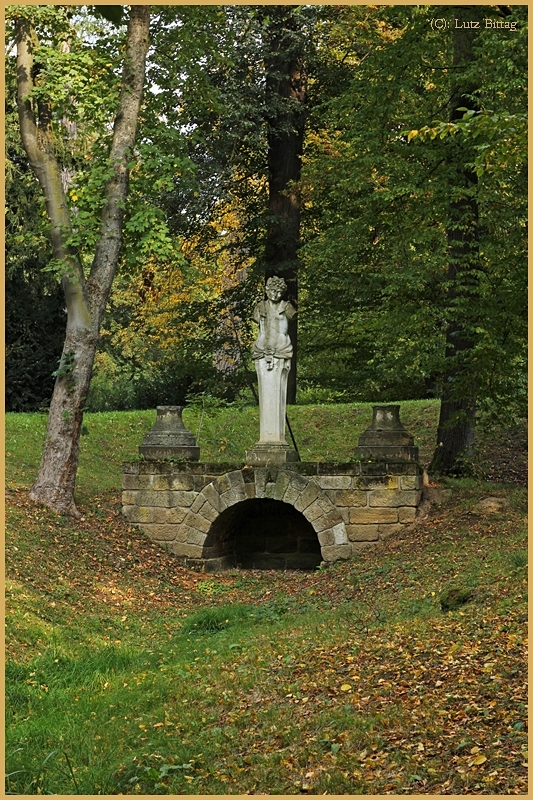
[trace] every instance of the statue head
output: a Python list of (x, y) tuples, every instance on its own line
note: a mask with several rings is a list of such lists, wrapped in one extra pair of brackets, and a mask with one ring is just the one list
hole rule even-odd
[(275, 302), (279, 302), (287, 287), (286, 283), (283, 278), (273, 276), (267, 280), (265, 289), (267, 298)]

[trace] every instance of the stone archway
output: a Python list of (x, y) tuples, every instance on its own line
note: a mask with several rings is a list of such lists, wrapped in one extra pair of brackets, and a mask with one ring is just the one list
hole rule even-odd
[[(289, 505), (304, 518), (300, 526), (301, 530), (296, 547), (288, 561), (284, 553), (286, 568), (294, 568), (287, 565), (296, 562), (300, 547), (305, 547), (304, 540), (310, 544), (310, 535), (302, 533), (304, 529), (315, 532), (320, 548), (320, 560), (329, 561), (351, 557), (351, 545), (347, 537), (344, 520), (324, 489), (312, 477), (287, 469), (276, 470), (275, 481), (270, 480), (269, 469), (245, 468), (224, 474), (209, 483), (199, 492), (179, 527), (177, 541), (170, 549), (179, 554), (195, 561), (201, 561), (206, 569), (210, 571), (235, 565), (235, 546), (239, 551), (240, 559), (244, 558), (244, 544), (239, 544), (238, 526), (242, 523), (241, 511), (235, 508), (234, 512), (227, 514), (227, 510), (250, 501), (270, 500)], [(289, 523), (298, 529), (297, 517), (293, 516)], [(248, 505), (249, 510), (255, 507)]]
[(211, 558), (224, 559), (228, 565), (252, 569), (285, 569), (314, 570), (322, 561), (321, 547), (317, 535), (312, 526), (302, 513), (296, 510), (293, 505), (269, 498), (244, 500), (231, 506), (221, 513), (213, 523), (207, 535), (204, 546), (204, 552), (210, 552)]

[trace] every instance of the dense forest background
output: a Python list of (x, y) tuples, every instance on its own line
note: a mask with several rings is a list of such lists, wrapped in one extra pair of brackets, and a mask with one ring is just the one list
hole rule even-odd
[[(292, 402), (391, 401), (442, 396), (453, 385), (456, 399), (475, 396), (476, 409), (509, 416), (526, 413), (526, 144), (527, 6), (151, 6), (150, 39), (145, 89), (131, 169), (120, 260), (101, 333), (86, 410), (139, 409), (206, 398), (252, 403), (251, 310), (269, 273), (284, 275), (297, 310), (297, 364), (293, 370)], [(108, 144), (117, 103), (126, 28), (118, 7), (109, 19), (93, 15), (94, 7), (26, 7), (39, 37), (34, 98), (50, 103), (55, 150), (74, 227), (71, 244), (87, 270), (99, 225)], [(8, 12), (6, 75), (6, 343), (6, 410), (44, 410), (50, 401), (64, 341), (66, 316), (43, 198), (21, 143), (17, 113), (14, 29)], [(463, 23), (477, 19), (480, 29), (470, 30)]]

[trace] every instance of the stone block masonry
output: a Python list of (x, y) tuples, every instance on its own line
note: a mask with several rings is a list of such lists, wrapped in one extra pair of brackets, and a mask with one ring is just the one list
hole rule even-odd
[(275, 563), (281, 568), (311, 569), (319, 563), (347, 559), (384, 539), (398, 535), (415, 520), (422, 493), (422, 470), (416, 462), (401, 460), (343, 463), (288, 463), (275, 466), (255, 466), (238, 464), (177, 462), (152, 460), (123, 464), (123, 512), (126, 519), (178, 557), (187, 566), (206, 571), (217, 571), (241, 564), (254, 566)]

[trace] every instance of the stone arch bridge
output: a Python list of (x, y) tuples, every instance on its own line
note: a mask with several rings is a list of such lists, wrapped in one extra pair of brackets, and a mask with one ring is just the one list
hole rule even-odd
[(397, 535), (414, 520), (421, 497), (422, 477), (418, 463), (404, 461), (356, 462), (345, 464), (297, 462), (274, 467), (162, 461), (141, 461), (123, 466), (123, 512), (127, 520), (178, 557), (186, 566), (211, 572), (238, 566), (253, 568), (313, 569), (320, 563), (346, 559), (392, 535)]

